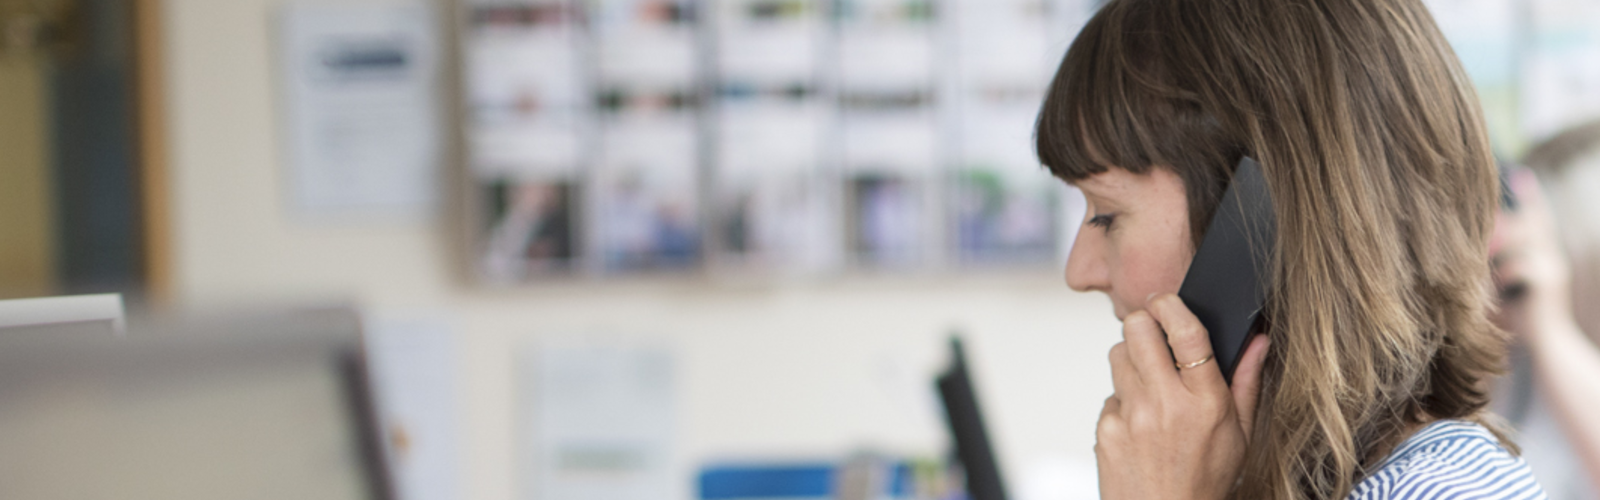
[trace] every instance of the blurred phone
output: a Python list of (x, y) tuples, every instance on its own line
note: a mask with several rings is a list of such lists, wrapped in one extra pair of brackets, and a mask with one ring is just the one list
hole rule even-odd
[[(1497, 161), (1499, 169), (1500, 191), (1500, 210), (1507, 214), (1516, 214), (1520, 209), (1520, 202), (1510, 184), (1510, 176), (1516, 167), (1510, 164)], [(1519, 301), (1527, 294), (1528, 284), (1524, 281), (1519, 280), (1506, 283), (1497, 283), (1497, 293), (1502, 303), (1511, 303)], [(1491, 255), (1491, 265), (1493, 269), (1498, 269), (1502, 260), (1500, 255)]]
[(1511, 186), (1510, 176), (1516, 167), (1513, 165), (1497, 161), (1497, 165), (1499, 172), (1500, 202), (1500, 208), (1507, 212), (1514, 213), (1518, 211), (1520, 206), (1520, 202)]
[(1269, 268), (1276, 235), (1275, 211), (1263, 173), (1255, 160), (1246, 157), (1241, 160), (1192, 261), (1178, 295), (1208, 331), (1216, 363), (1229, 384), (1244, 349), (1261, 320), (1271, 273)]

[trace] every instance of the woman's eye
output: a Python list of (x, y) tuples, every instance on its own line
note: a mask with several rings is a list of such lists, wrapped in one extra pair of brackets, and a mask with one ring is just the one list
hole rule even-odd
[(1089, 219), (1088, 224), (1104, 229), (1109, 229), (1114, 220), (1114, 214), (1097, 214)]

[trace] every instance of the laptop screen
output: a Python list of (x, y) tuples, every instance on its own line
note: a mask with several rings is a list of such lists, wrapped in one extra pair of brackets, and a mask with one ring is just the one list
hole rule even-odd
[(380, 498), (384, 491), (372, 450), (372, 435), (361, 386), (358, 331), (353, 321), (280, 321), (241, 327), (214, 325), (183, 332), (157, 332), (147, 337), (133, 330), (127, 339), (73, 337), (0, 339), (0, 450), (0, 499), (72, 498), (91, 499), (307, 499), (346, 500)]

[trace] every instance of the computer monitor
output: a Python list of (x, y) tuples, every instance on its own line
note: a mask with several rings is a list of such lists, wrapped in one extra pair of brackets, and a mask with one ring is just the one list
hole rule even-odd
[(177, 327), (134, 328), (126, 338), (0, 336), (0, 498), (24, 500), (52, 498), (151, 500), (271, 499), (346, 500), (392, 498), (364, 375), (359, 324), (352, 312), (340, 311), (205, 322)]
[(964, 351), (959, 337), (952, 337), (950, 342), (951, 348), (951, 362), (945, 372), (938, 376), (936, 384), (944, 406), (957, 457), (964, 471), (966, 487), (970, 500), (1007, 500), (1002, 478), (967, 368)]

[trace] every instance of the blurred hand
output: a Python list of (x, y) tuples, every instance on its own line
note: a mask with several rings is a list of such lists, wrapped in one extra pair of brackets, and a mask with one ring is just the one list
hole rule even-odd
[(1124, 341), (1111, 348), (1110, 357), (1115, 394), (1107, 399), (1098, 423), (1096, 451), (1102, 499), (1222, 499), (1230, 493), (1239, 476), (1256, 407), (1261, 371), (1268, 345), (1267, 336), (1254, 337), (1243, 355), (1229, 388), (1214, 360), (1189, 368), (1177, 370), (1174, 359), (1185, 364), (1209, 358), (1212, 354), (1207, 331), (1176, 295), (1166, 294), (1151, 298), (1144, 311), (1133, 312), (1124, 321)]
[(1497, 325), (1523, 340), (1535, 340), (1545, 326), (1555, 321), (1570, 321), (1573, 317), (1570, 294), (1571, 271), (1560, 245), (1551, 212), (1536, 178), (1528, 170), (1518, 170), (1510, 175), (1510, 185), (1519, 202), (1517, 211), (1502, 211), (1497, 214), (1495, 229), (1490, 241), (1491, 263), (1495, 285), (1499, 295), (1500, 309), (1490, 317)]

